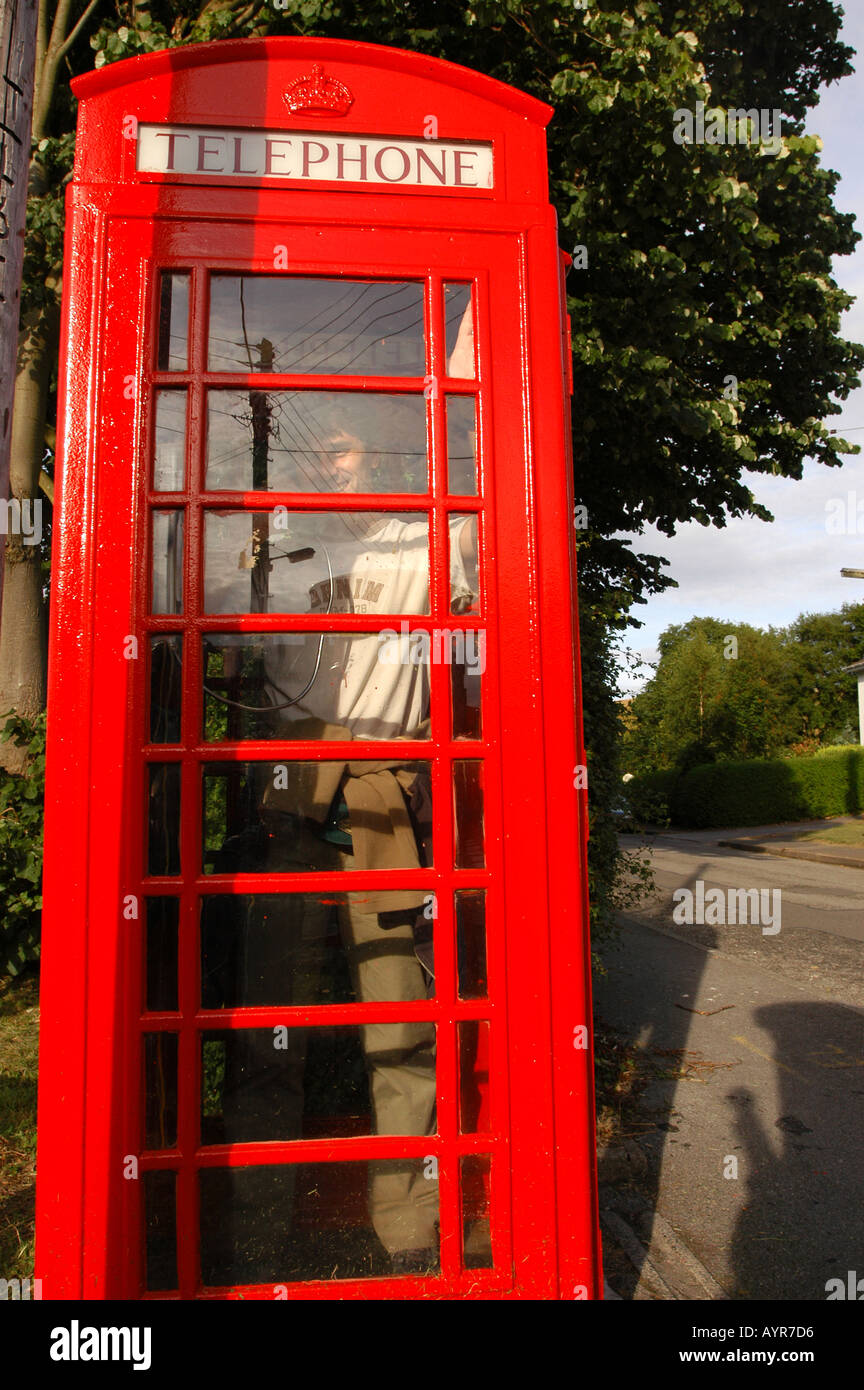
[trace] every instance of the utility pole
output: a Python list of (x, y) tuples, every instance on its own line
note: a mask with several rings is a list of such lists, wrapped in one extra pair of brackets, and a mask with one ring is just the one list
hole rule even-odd
[[(0, 120), (0, 505), (5, 505), (9, 489), (10, 450), (16, 369), (31, 133), (36, 40), (37, 0), (0, 0), (0, 50), (3, 66)], [(2, 582), (2, 568), (0, 564), (0, 586)]]
[[(249, 396), (252, 418), (252, 490), (265, 492), (269, 487), (269, 451), (272, 411), (269, 392), (251, 389)], [(269, 544), (269, 512), (253, 513), (253, 533), (252, 556), (255, 562), (251, 574), (252, 589), (250, 611), (267, 613), (269, 604), (269, 576), (272, 568)], [(255, 367), (257, 372), (273, 374), (273, 344), (269, 339), (263, 338), (256, 346), (259, 360)]]

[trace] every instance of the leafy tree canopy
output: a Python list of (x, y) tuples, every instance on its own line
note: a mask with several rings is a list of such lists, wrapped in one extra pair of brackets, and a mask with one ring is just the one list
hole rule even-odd
[(675, 767), (682, 770), (704, 762), (772, 756), (782, 751), (813, 751), (821, 745), (857, 740), (857, 696), (855, 679), (843, 669), (864, 656), (864, 604), (846, 604), (839, 613), (803, 614), (785, 629), (762, 629), (707, 617), (668, 627), (659, 639), (659, 660), (652, 680), (629, 706), (624, 758), (630, 772), (643, 772)]
[[(842, 340), (839, 318), (851, 302), (832, 277), (832, 257), (851, 253), (858, 239), (851, 217), (834, 207), (838, 177), (820, 164), (820, 140), (804, 130), (821, 85), (850, 71), (850, 51), (838, 38), (842, 10), (829, 0), (591, 0), (587, 8), (565, 0), (284, 0), (285, 8), (254, 0), (43, 0), (24, 303), (35, 373), (49, 359), (62, 269), (62, 187), (71, 169), (74, 105), (64, 75), (164, 47), (255, 33), (324, 35), (396, 45), (456, 61), (524, 89), (556, 107), (549, 133), (551, 192), (559, 214), (562, 246), (582, 248), (568, 280), (574, 362), (573, 430), (577, 501), (587, 506), (589, 526), (579, 532), (587, 726), (591, 732), (594, 873), (608, 885), (615, 853), (612, 823), (603, 817), (604, 783), (613, 786), (616, 732), (609, 631), (626, 625), (633, 605), (668, 584), (659, 557), (636, 552), (619, 534), (652, 523), (669, 536), (683, 520), (723, 526), (728, 515), (770, 516), (750, 490), (753, 474), (799, 477), (808, 456), (833, 467), (852, 449), (825, 424), (858, 381), (864, 349)], [(706, 107), (780, 109), (784, 140), (777, 154), (756, 143), (677, 144), (675, 112)], [(21, 654), (9, 647), (0, 688), (21, 689)], [(35, 619), (29, 637), (32, 661), (41, 641)], [(43, 444), (38, 439), (31, 472), (38, 479)]]
[[(632, 554), (614, 534), (652, 523), (668, 535), (685, 519), (721, 526), (728, 515), (769, 515), (754, 499), (747, 475), (764, 472), (799, 478), (807, 456), (833, 466), (850, 447), (824, 424), (858, 380), (864, 349), (842, 341), (839, 316), (851, 301), (832, 279), (832, 257), (850, 253), (858, 240), (851, 218), (833, 207), (837, 177), (820, 165), (820, 139), (802, 132), (820, 85), (849, 73), (851, 51), (837, 39), (842, 10), (826, 0), (602, 0), (583, 10), (566, 0), (479, 0), (467, 5), (456, 0), (287, 0), (284, 10), (258, 0), (91, 0), (90, 39), (97, 65), (168, 46), (252, 33), (318, 34), (390, 43), (464, 63), (531, 92), (557, 108), (549, 133), (552, 186), (564, 246), (586, 248), (570, 276), (575, 378), (573, 414), (578, 500), (587, 506), (590, 526), (580, 534), (587, 576), (602, 580), (606, 607), (621, 622), (632, 601), (665, 584), (656, 559)], [(771, 156), (758, 143), (676, 144), (674, 113), (702, 101), (711, 107), (781, 109), (785, 134), (781, 152)], [(31, 294), (43, 292), (46, 257), (57, 264), (57, 206), (31, 215), (35, 237), (28, 278)], [(45, 156), (68, 164), (74, 103), (58, 89)], [(82, 38), (72, 47), (76, 71), (90, 65)]]

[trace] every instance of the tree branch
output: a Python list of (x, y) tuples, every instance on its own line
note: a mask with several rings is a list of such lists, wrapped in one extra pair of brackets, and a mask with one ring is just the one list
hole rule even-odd
[(48, 0), (39, 0), (37, 27), (35, 70), (37, 83), (43, 66), (48, 42)]
[(234, 19), (232, 25), (232, 31), (241, 30), (247, 21), (252, 19), (260, 7), (254, 0), (247, 5)]
[(511, 15), (510, 18), (514, 19), (517, 25), (522, 28), (531, 39), (548, 54), (554, 58), (558, 57), (552, 48), (536, 33), (525, 19), (518, 15)]
[(64, 40), (66, 34), (71, 8), (72, 0), (58, 0), (48, 48), (49, 57), (60, 47)]
[(80, 33), (83, 26), (90, 17), (98, 4), (98, 0), (91, 0), (70, 35), (66, 34), (72, 0), (59, 0), (47, 49), (43, 56), (42, 64), (36, 75), (32, 126), (34, 139), (41, 139), (45, 134), (53, 99), (60, 62)]
[(58, 62), (69, 51), (93, 12), (98, 6), (99, 0), (89, 0), (87, 7), (68, 37), (59, 49), (57, 53)]

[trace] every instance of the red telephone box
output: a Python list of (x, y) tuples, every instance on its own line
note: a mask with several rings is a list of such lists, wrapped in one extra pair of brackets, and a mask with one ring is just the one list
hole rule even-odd
[(49, 716), (37, 1265), (46, 1298), (601, 1298), (596, 1208), (581, 722), (567, 397), (569, 343), (555, 215), (548, 202), (543, 103), (465, 68), (398, 50), (333, 40), (284, 38), (207, 44), (121, 62), (78, 80), (79, 132), (69, 211)]

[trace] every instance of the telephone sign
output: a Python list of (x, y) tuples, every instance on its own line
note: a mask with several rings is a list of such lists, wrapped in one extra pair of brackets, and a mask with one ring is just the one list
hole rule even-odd
[(432, 146), (427, 140), (344, 138), (344, 134), (300, 132), (289, 137), (281, 133), (237, 130), (206, 130), (168, 126), (143, 126), (139, 128), (137, 170), (152, 173), (181, 173), (191, 178), (209, 174), (244, 178), (264, 176), (297, 181), (330, 181), (340, 183), (462, 188), (491, 188), (493, 175), (492, 150), (489, 144), (468, 145), (436, 140)]
[(569, 333), (544, 146), (549, 107), (475, 72), (413, 53), (332, 39), (224, 41), (126, 60), (78, 79), (79, 129), (68, 213), (50, 674), (37, 1261), (46, 1299), (566, 1299), (601, 1296), (594, 1157), (585, 813), (577, 632), (567, 389)]

